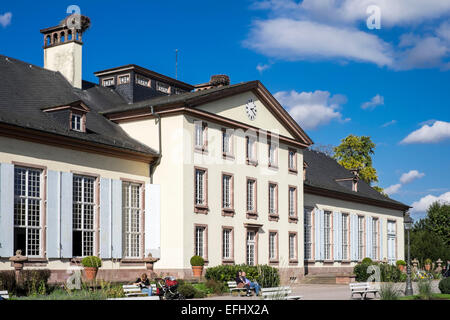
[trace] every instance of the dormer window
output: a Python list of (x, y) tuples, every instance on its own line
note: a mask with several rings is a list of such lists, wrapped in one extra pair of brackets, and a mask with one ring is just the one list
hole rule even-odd
[(166, 84), (161, 82), (157, 82), (156, 85), (156, 89), (161, 92), (168, 94), (169, 92), (170, 86)]
[(139, 75), (136, 75), (136, 83), (142, 86), (149, 87), (151, 87), (151, 84), (150, 79)]
[(75, 131), (83, 131), (82, 128), (82, 115), (78, 114), (71, 113), (71, 129)]
[(119, 86), (121, 84), (126, 84), (130, 82), (130, 75), (128, 74), (124, 75), (122, 75), (118, 76), (118, 82)]
[(114, 84), (114, 78), (106, 78), (108, 79), (103, 79), (103, 85), (104, 87), (113, 86)]

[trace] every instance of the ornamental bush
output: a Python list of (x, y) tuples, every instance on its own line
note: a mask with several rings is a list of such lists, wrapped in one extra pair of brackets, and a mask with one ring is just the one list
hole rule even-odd
[(84, 258), (83, 258), (81, 262), (82, 266), (88, 268), (98, 268), (102, 266), (102, 263), (101, 259), (95, 256), (88, 256)]
[(49, 290), (48, 281), (51, 274), (50, 270), (46, 269), (40, 270), (22, 270), (20, 274), (20, 285), (17, 289), (17, 293), (20, 295), (34, 296), (37, 295), (45, 295)]
[(449, 277), (442, 279), (439, 283), (439, 290), (444, 294), (450, 294), (450, 277)]
[(0, 291), (5, 290), (7, 290), (10, 294), (15, 293), (17, 282), (16, 284), (15, 272), (11, 270), (12, 271), (0, 271)]
[(367, 257), (362, 260), (362, 264), (373, 264), (373, 262), (371, 258)]
[(406, 274), (402, 273), (396, 266), (385, 263), (376, 263), (374, 262), (368, 263), (369, 260), (366, 260), (366, 263), (362, 262), (358, 264), (354, 267), (353, 273), (355, 274), (357, 282), (366, 282), (372, 273), (367, 273), (368, 266), (374, 265), (378, 266), (380, 270), (380, 281), (385, 282), (403, 282), (406, 278)]
[(268, 265), (249, 266), (249, 265), (242, 264), (240, 265), (221, 265), (214, 267), (208, 268), (205, 275), (206, 279), (210, 280), (214, 280), (220, 282), (235, 281), (236, 277), (238, 271), (244, 271), (246, 274), (246, 276), (249, 280), (258, 282), (263, 288), (272, 287), (277, 287), (280, 283), (280, 277), (277, 269)]
[(397, 260), (396, 262), (396, 266), (400, 266), (401, 265), (406, 266), (406, 262), (402, 260)]
[(191, 267), (192, 266), (204, 266), (204, 259), (200, 256), (193, 256), (190, 260)]

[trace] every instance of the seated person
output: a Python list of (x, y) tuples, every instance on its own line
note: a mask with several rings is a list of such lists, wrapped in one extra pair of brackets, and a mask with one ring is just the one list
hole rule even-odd
[(140, 278), (138, 278), (134, 284), (140, 287), (142, 292), (148, 294), (148, 296), (152, 296), (152, 291), (149, 280), (146, 273), (143, 273)]
[(240, 271), (238, 271), (236, 276), (236, 280), (237, 288), (246, 288), (247, 290), (247, 297), (250, 293), (250, 285), (246, 283), (243, 277), (242, 276), (242, 272)]
[[(246, 273), (244, 272), (242, 272), (242, 276), (243, 280), (249, 287), (249, 289), (253, 289), (255, 290), (255, 294), (258, 295), (260, 290), (260, 285), (256, 282), (252, 282), (248, 279), (246, 277)], [(247, 296), (251, 295), (250, 294), (250, 290), (248, 290)]]

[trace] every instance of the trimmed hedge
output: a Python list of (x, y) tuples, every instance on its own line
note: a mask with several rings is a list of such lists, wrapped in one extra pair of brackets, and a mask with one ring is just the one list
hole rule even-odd
[(449, 277), (442, 279), (439, 283), (439, 290), (444, 294), (450, 294), (450, 277)]
[(190, 262), (191, 266), (204, 266), (204, 259), (200, 256), (193, 256), (192, 258), (191, 256)]
[(380, 269), (380, 281), (385, 282), (401, 282), (406, 280), (406, 274), (402, 273), (396, 266), (385, 263), (378, 263), (374, 262), (368, 263), (369, 262), (363, 263), (363, 262), (358, 264), (354, 267), (354, 271), (353, 271), (356, 276), (356, 282), (366, 282), (371, 275), (367, 273), (367, 268), (371, 265), (377, 265)]
[(88, 256), (84, 258), (83, 258), (81, 262), (84, 268), (85, 267), (99, 268), (102, 266), (102, 262), (101, 259), (96, 256)]
[(51, 274), (50, 270), (46, 269), (40, 270), (22, 270), (20, 275), (20, 279), (21, 285), (17, 288), (18, 294), (24, 294), (28, 296), (30, 295), (45, 294), (49, 291), (48, 281)]
[(0, 271), (0, 290), (6, 290), (10, 293), (15, 293), (16, 291), (16, 285), (15, 271), (10, 270), (12, 271)]
[(246, 276), (249, 280), (253, 281), (257, 281), (261, 287), (265, 288), (270, 287), (275, 287), (279, 286), (280, 282), (280, 277), (277, 269), (268, 265), (249, 266), (249, 265), (242, 264), (240, 265), (220, 265), (215, 267), (207, 268), (205, 275), (206, 279), (210, 280), (214, 280), (220, 282), (235, 281), (236, 277), (238, 271), (242, 271), (246, 272)]

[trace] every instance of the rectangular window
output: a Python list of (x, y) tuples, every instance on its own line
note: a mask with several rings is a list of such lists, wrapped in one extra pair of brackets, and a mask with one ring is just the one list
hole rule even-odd
[(247, 179), (247, 212), (250, 213), (256, 213), (256, 180), (252, 179)]
[(246, 250), (247, 264), (252, 266), (256, 264), (256, 249), (257, 251), (256, 244), (256, 231), (251, 230), (253, 231), (247, 231), (246, 248)]
[(297, 259), (297, 234), (295, 233), (289, 233), (289, 258), (290, 262), (295, 262)]
[(71, 117), (71, 129), (77, 131), (82, 131), (82, 116), (78, 114), (73, 114), (72, 112)]
[(312, 221), (313, 209), (311, 208), (305, 208), (304, 211), (304, 230), (305, 260), (311, 260), (312, 258)]
[(364, 251), (364, 217), (362, 216), (358, 216), (358, 260), (362, 260), (363, 259)]
[(223, 228), (222, 235), (222, 259), (225, 260), (232, 260), (233, 258), (232, 250), (233, 242), (233, 230), (230, 228)]
[(109, 79), (104, 79), (103, 82), (103, 86), (105, 86), (105, 87), (114, 85), (114, 78), (107, 78)]
[(271, 183), (269, 183), (269, 215), (277, 215), (278, 213), (278, 205), (277, 200), (278, 202), (277, 190), (278, 192), (277, 184)]
[(157, 80), (156, 85), (156, 89), (161, 92), (168, 94), (170, 89), (170, 86), (164, 83), (158, 82)]
[(250, 164), (255, 164), (257, 163), (256, 150), (256, 137), (252, 136), (247, 136), (246, 139), (246, 151), (247, 163)]
[(22, 255), (33, 257), (37, 257), (41, 256), (42, 220), (41, 214), (42, 210), (42, 170), (30, 168), (16, 167), (14, 169), (14, 253), (18, 250), (22, 250)]
[(342, 259), (345, 260), (349, 260), (349, 246), (348, 231), (349, 215), (347, 214), (342, 214)]
[(278, 165), (278, 146), (274, 143), (270, 142), (269, 145), (269, 167), (277, 167)]
[(136, 83), (139, 85), (147, 87), (151, 87), (151, 84), (150, 79), (147, 78), (139, 75), (136, 75)]
[(273, 231), (269, 232), (269, 261), (273, 261), (271, 262), (278, 260), (278, 234), (276, 231)]
[(79, 257), (90, 256), (94, 255), (94, 250), (96, 206), (95, 178), (91, 177), (74, 175), (73, 180), (73, 257)]
[(290, 172), (297, 172), (297, 155), (295, 150), (293, 149), (289, 149), (288, 154), (288, 168)]
[(123, 255), (127, 258), (140, 258), (143, 238), (141, 223), (142, 213), (142, 198), (141, 185), (139, 184), (127, 182), (122, 182), (122, 194), (123, 216)]
[(374, 260), (378, 260), (378, 220), (377, 218), (373, 218), (372, 221), (372, 257)]
[(205, 122), (199, 121), (195, 121), (195, 148), (196, 150), (205, 151), (207, 150), (207, 126)]
[(233, 156), (233, 144), (232, 146), (233, 138), (233, 133), (232, 135), (233, 130), (223, 129), (222, 134), (222, 148), (223, 156)]
[(332, 244), (331, 237), (331, 212), (325, 210), (324, 215), (324, 241), (325, 245), (324, 260), (331, 260), (331, 248)]
[(128, 74), (126, 75), (118, 76), (118, 83), (121, 84), (126, 84), (130, 82), (130, 75)]
[(196, 226), (195, 229), (195, 250), (194, 254), (202, 257), (206, 260), (207, 260), (206, 245), (207, 241), (206, 236), (206, 227), (204, 226)]
[(231, 175), (223, 174), (222, 177), (222, 208), (225, 209), (232, 209), (233, 207), (233, 194), (232, 190), (233, 186), (233, 176)]
[(289, 187), (289, 218), (296, 218), (297, 216), (297, 191), (296, 187)]
[(394, 221), (388, 221), (387, 230), (387, 237), (388, 243), (387, 241), (388, 247), (388, 263), (391, 264), (395, 265), (397, 259), (396, 254), (397, 249), (396, 246), (396, 222)]
[(206, 186), (207, 188), (206, 177), (207, 173), (205, 169), (195, 169), (195, 205), (206, 206), (207, 204), (207, 196), (206, 198), (207, 193)]

